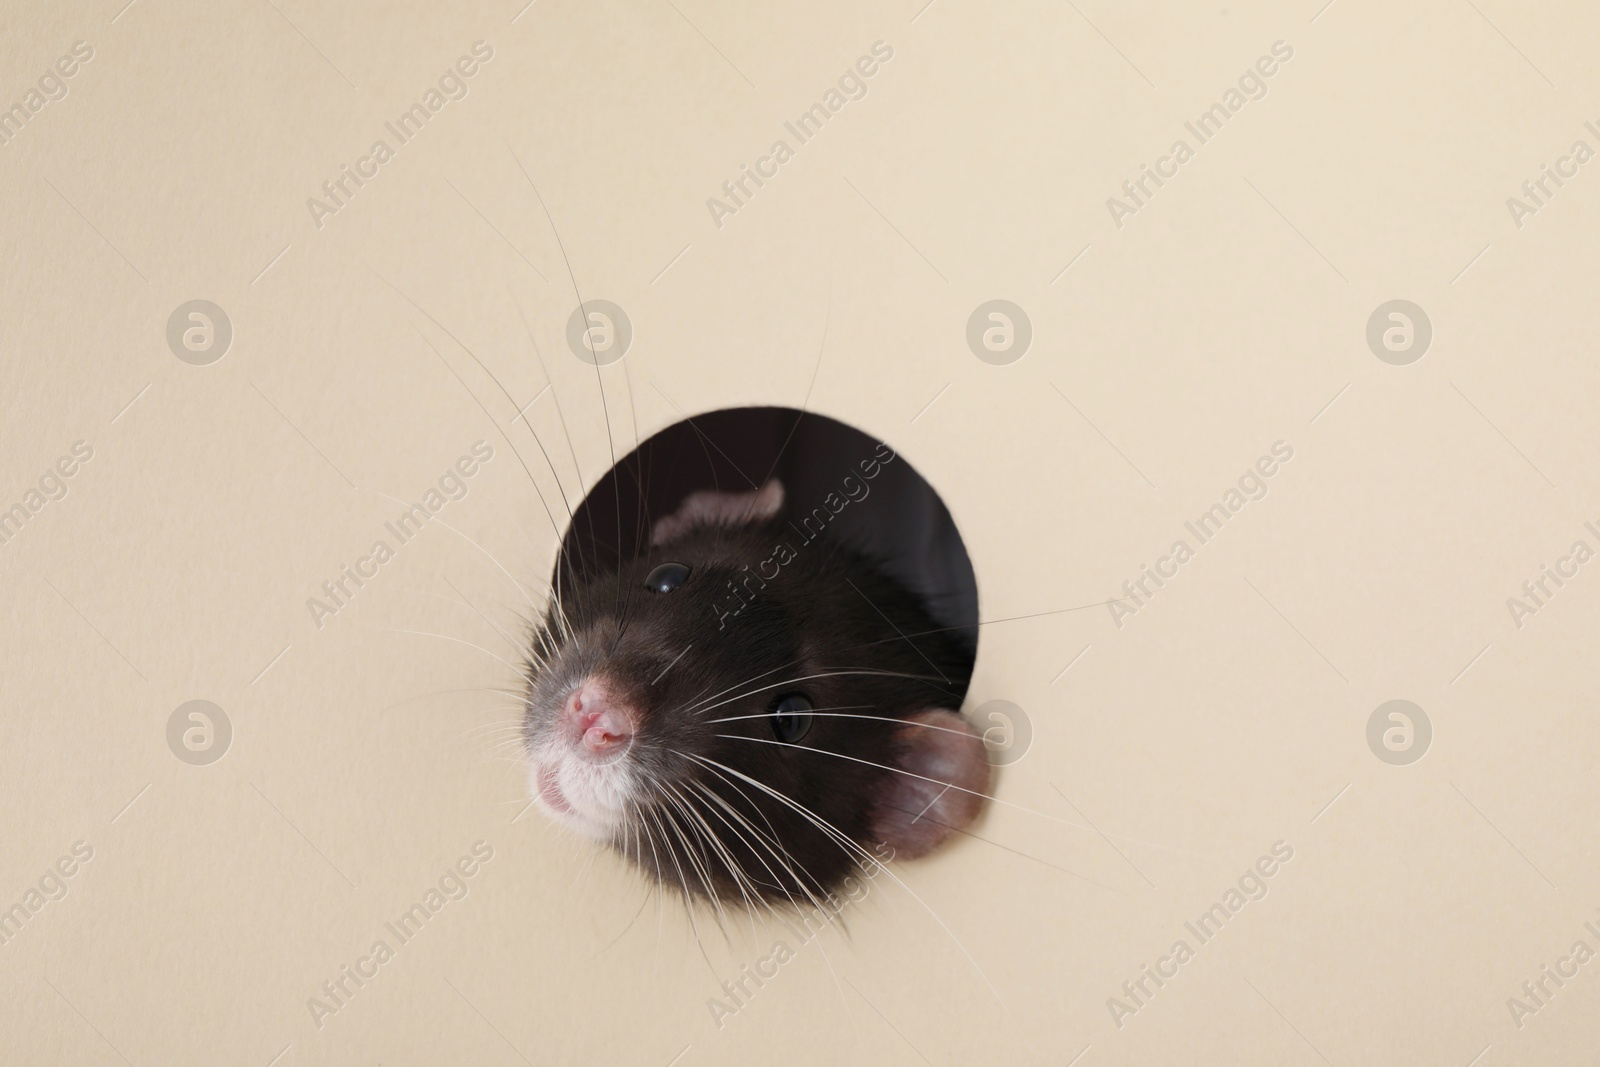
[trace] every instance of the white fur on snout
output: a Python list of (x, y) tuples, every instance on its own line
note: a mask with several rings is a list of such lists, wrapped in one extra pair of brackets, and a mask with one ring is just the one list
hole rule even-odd
[[(597, 762), (584, 758), (559, 741), (551, 741), (532, 754), (529, 783), (532, 796), (545, 815), (553, 821), (586, 837), (603, 841), (612, 839), (623, 826), (627, 804), (637, 794), (636, 771), (633, 761), (625, 757), (605, 762)], [(559, 802), (547, 794), (552, 784), (559, 795)]]

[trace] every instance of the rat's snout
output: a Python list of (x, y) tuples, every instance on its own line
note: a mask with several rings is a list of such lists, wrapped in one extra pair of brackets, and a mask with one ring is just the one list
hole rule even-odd
[(593, 839), (607, 840), (623, 826), (628, 803), (635, 792), (637, 770), (628, 758), (642, 719), (635, 706), (624, 695), (627, 691), (603, 676), (585, 676), (564, 693), (541, 705), (540, 727), (530, 747), (532, 794), (557, 822)]
[(618, 702), (605, 683), (595, 678), (587, 678), (568, 695), (562, 707), (561, 725), (564, 736), (585, 755), (595, 759), (611, 760), (624, 753), (631, 744), (636, 728), (635, 716), (626, 706)]

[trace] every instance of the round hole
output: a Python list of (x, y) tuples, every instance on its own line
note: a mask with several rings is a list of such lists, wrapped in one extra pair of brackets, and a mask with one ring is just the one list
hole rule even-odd
[[(970, 559), (950, 513), (934, 489), (903, 456), (868, 434), (827, 416), (781, 407), (747, 407), (708, 412), (669, 426), (645, 440), (596, 483), (576, 511), (565, 536), (558, 565), (579, 576), (602, 573), (649, 552), (654, 522), (679, 510), (693, 493), (752, 492), (774, 478), (783, 484), (783, 504), (773, 521), (788, 525), (797, 548), (821, 538), (835, 539), (877, 561), (884, 574), (918, 596), (936, 626), (958, 636), (975, 659), (979, 619), (977, 585)], [(662, 592), (656, 584), (660, 566), (647, 579), (647, 587)]]

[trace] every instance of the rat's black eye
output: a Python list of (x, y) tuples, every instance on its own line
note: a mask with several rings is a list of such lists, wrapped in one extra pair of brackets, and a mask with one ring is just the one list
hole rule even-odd
[(804, 694), (794, 693), (783, 697), (773, 709), (773, 730), (778, 740), (791, 743), (796, 742), (805, 736), (811, 727), (813, 704)]
[(687, 565), (676, 562), (665, 562), (653, 568), (646, 577), (645, 586), (647, 590), (658, 593), (672, 592), (686, 581), (691, 572)]

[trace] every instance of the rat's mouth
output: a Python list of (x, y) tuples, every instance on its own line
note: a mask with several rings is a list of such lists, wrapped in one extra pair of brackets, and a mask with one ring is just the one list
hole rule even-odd
[(534, 762), (530, 776), (532, 797), (553, 821), (587, 837), (602, 840), (609, 838), (623, 819), (621, 790), (622, 784), (606, 773), (606, 769), (565, 759)]
[(571, 814), (574, 810), (560, 789), (557, 770), (553, 767), (541, 767), (536, 774), (538, 796), (553, 810), (562, 814)]

